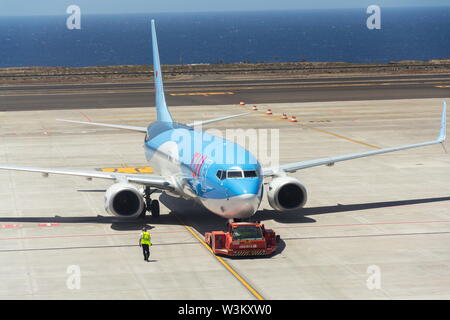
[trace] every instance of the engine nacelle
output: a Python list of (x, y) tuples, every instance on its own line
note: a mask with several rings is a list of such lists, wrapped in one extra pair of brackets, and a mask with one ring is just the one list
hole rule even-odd
[(131, 218), (139, 216), (144, 210), (145, 202), (143, 196), (139, 190), (134, 186), (130, 184), (126, 183), (117, 183), (109, 187), (105, 195), (105, 210), (109, 213), (115, 216)]
[(273, 209), (280, 211), (292, 210), (296, 209), (301, 208), (305, 205), (307, 198), (307, 192), (305, 187), (295, 178), (285, 176), (287, 177), (279, 177), (272, 180), (269, 184), (267, 194), (268, 199), (269, 203)]

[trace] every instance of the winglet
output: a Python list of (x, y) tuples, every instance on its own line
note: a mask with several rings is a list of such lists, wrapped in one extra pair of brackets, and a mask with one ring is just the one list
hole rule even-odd
[(173, 122), (171, 115), (167, 107), (165, 99), (161, 69), (157, 39), (155, 26), (155, 22), (152, 18), (151, 23), (152, 42), (153, 56), (154, 80), (155, 85), (156, 105), (157, 116), (157, 120), (162, 121), (169, 122)]
[(440, 133), (438, 140), (440, 142), (444, 142), (446, 138), (446, 109), (447, 105), (445, 101), (444, 100), (443, 104), (441, 120), (441, 124)]

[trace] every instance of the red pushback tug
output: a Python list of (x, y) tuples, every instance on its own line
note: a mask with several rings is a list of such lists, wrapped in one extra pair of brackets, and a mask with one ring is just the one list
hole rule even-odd
[(234, 222), (228, 224), (228, 232), (219, 231), (205, 232), (205, 241), (211, 248), (215, 254), (221, 254), (229, 256), (254, 256), (269, 255), (276, 251), (280, 238), (272, 229), (265, 229), (264, 225), (259, 222)]

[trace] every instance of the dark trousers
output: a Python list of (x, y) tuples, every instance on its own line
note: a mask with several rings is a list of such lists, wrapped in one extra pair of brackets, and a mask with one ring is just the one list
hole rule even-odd
[(149, 245), (147, 244), (142, 244), (143, 253), (145, 261), (146, 260), (148, 260), (150, 253), (149, 249)]

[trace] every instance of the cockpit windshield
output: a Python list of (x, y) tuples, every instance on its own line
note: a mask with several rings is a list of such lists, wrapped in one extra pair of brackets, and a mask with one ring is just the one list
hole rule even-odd
[(232, 169), (234, 170), (218, 170), (216, 174), (217, 178), (221, 180), (227, 179), (244, 178), (254, 178), (258, 177), (258, 172), (255, 170), (247, 170), (241, 171), (243, 170), (238, 170)]
[(227, 171), (227, 178), (242, 178), (243, 176), (242, 171)]

